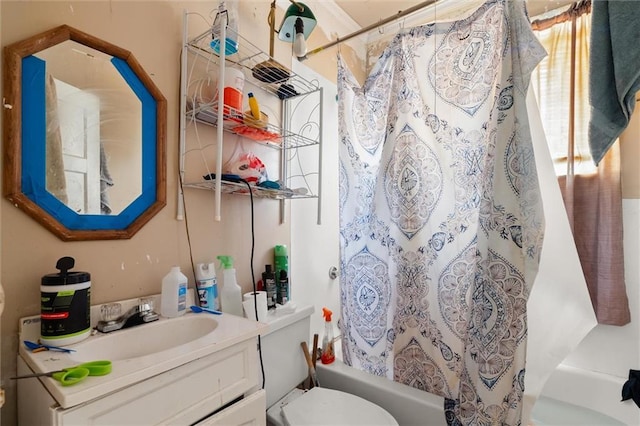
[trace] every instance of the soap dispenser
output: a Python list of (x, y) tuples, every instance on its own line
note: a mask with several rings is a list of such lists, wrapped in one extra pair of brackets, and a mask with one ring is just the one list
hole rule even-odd
[(243, 313), (241, 289), (236, 280), (236, 271), (233, 267), (233, 258), (230, 256), (217, 256), (217, 259), (220, 260), (223, 271), (223, 279), (222, 288), (220, 292), (221, 309), (223, 312), (242, 317)]

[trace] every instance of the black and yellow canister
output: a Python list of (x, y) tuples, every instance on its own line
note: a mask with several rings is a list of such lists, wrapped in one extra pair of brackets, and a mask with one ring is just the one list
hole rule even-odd
[(80, 341), (90, 336), (90, 302), (91, 282), (89, 273), (80, 271), (69, 271), (74, 267), (75, 261), (72, 257), (62, 257), (57, 262), (56, 267), (60, 272), (44, 275), (41, 281), (41, 343), (59, 346), (69, 345)]

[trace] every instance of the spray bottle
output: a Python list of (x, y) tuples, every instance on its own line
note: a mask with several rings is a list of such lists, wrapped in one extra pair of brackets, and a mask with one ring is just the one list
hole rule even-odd
[(334, 342), (333, 328), (331, 320), (332, 315), (332, 311), (325, 307), (322, 308), (323, 314), (325, 321), (325, 330), (322, 343), (322, 347), (321, 362), (324, 364), (329, 364), (335, 361), (334, 345), (333, 340)]
[(223, 270), (223, 285), (220, 294), (221, 304), (221, 308), (223, 312), (242, 317), (243, 313), (241, 289), (236, 280), (236, 271), (233, 267), (233, 258), (230, 256), (217, 256), (221, 263), (221, 267)]

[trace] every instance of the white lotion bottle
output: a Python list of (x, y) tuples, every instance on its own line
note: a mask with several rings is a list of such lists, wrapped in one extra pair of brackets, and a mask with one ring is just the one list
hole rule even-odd
[(162, 279), (161, 306), (160, 313), (162, 317), (171, 318), (181, 316), (186, 312), (187, 284), (187, 277), (181, 273), (179, 266), (173, 266), (170, 272)]
[(237, 283), (236, 276), (236, 271), (233, 267), (233, 259), (229, 256), (216, 256), (221, 262), (221, 266), (223, 270), (223, 285), (220, 294), (222, 312), (243, 317), (242, 295), (241, 288)]

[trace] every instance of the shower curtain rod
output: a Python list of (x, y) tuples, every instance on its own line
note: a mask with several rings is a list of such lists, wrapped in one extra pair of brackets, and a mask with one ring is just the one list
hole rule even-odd
[(357, 36), (379, 27), (417, 11), (423, 8), (431, 5), (437, 2), (439, 0), (428, 0), (423, 2), (395, 14), (375, 23), (342, 37), (335, 38), (336, 40), (307, 52), (306, 56), (312, 55)]

